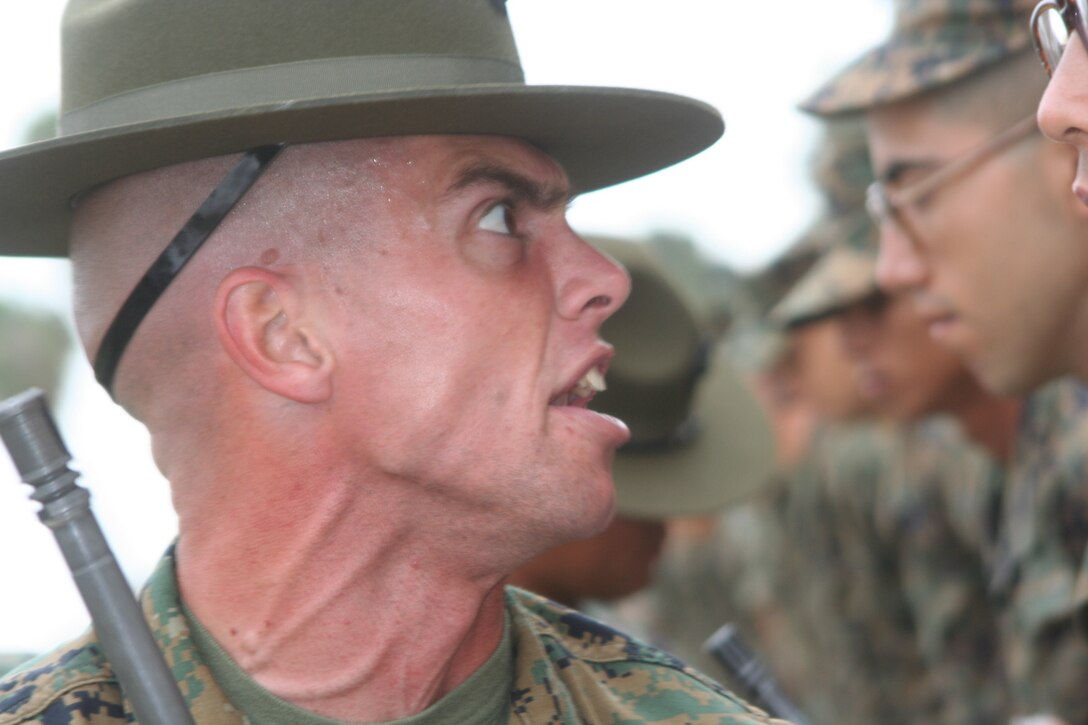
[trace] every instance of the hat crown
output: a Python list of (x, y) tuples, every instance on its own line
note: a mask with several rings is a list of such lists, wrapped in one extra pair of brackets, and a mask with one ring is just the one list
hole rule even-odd
[(893, 104), (964, 79), (1015, 56), (1031, 46), (1029, 19), (1037, 0), (894, 0), (894, 28), (885, 40), (855, 60), (802, 103), (803, 110), (824, 116), (836, 116)]
[(67, 253), (72, 198), (87, 189), (124, 176), (199, 159), (234, 154), (272, 144), (292, 145), (399, 136), (472, 134), (514, 137), (540, 149), (566, 170), (573, 189), (581, 193), (651, 173), (697, 153), (715, 141), (724, 129), (720, 113), (698, 100), (666, 93), (633, 89), (526, 84), (503, 1), (494, 0), (69, 0), (62, 24), (62, 107), (58, 136), (0, 154), (0, 218), (0, 254), (62, 256)]
[[(595, 399), (593, 408), (625, 420), (630, 429), (633, 443), (637, 445), (665, 441), (690, 417), (699, 379), (706, 369), (708, 350), (705, 326), (648, 255), (630, 252), (621, 259), (631, 274), (633, 292), (627, 303), (602, 325), (602, 337), (615, 345), (617, 355), (609, 369), (608, 382), (610, 388)], [(611, 253), (616, 249), (612, 246), (605, 249)]]
[[(178, 3), (159, 0), (70, 0), (62, 22), (62, 116), (109, 98), (179, 81), (247, 70), (342, 59), (392, 58), (406, 61), (411, 58), (456, 59), (478, 59), (492, 62), (472, 68), (501, 68), (493, 77), (482, 71), (468, 82), (522, 82), (520, 63), (504, 4), (497, 0), (264, 0), (187, 0)], [(426, 74), (383, 72), (383, 90), (396, 91), (427, 85)], [(305, 88), (284, 95), (288, 98), (306, 98)], [(449, 79), (436, 77), (436, 86)], [(365, 65), (354, 72), (366, 74)], [(343, 92), (353, 90), (348, 81)]]

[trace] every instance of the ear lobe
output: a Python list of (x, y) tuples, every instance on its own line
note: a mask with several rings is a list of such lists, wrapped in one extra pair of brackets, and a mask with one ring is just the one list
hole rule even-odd
[(303, 403), (323, 402), (332, 394), (331, 375), (333, 363), (331, 352), (304, 316), (301, 296), (292, 284), (282, 276), (266, 269), (247, 267), (233, 270), (220, 284), (215, 299), (215, 316), (217, 336), (223, 348), (236, 365), (260, 386), (278, 395)]

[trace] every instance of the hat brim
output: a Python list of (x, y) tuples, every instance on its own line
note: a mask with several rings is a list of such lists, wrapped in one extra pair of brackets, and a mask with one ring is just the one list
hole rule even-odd
[(619, 449), (612, 469), (616, 483), (618, 513), (634, 518), (657, 519), (713, 513), (750, 496), (769, 480), (775, 468), (774, 438), (767, 417), (741, 378), (719, 351), (698, 390), (692, 413), (703, 427), (699, 436), (690, 444), (668, 450), (632, 451)]
[(871, 296), (879, 290), (876, 278), (876, 252), (842, 248), (835, 248), (828, 252), (770, 313), (771, 322), (786, 328), (795, 328), (819, 321)]
[(690, 157), (714, 143), (725, 129), (717, 110), (697, 100), (666, 93), (612, 88), (494, 84), (346, 96), (256, 107), (118, 127), (51, 139), (0, 154), (0, 254), (30, 256), (67, 256), (70, 201), (75, 194), (115, 178), (191, 160), (229, 154), (272, 143), (295, 144), (390, 136), (460, 134), (513, 136), (528, 141), (556, 159), (567, 171), (576, 192), (590, 191), (648, 174)]
[(802, 110), (820, 116), (833, 116), (864, 112), (906, 100), (919, 94), (945, 86), (1024, 51), (1032, 44), (1026, 18), (1022, 30), (997, 37), (983, 22), (969, 29), (965, 37), (957, 36), (948, 40), (928, 35), (895, 37), (867, 52), (836, 75), (800, 105)]

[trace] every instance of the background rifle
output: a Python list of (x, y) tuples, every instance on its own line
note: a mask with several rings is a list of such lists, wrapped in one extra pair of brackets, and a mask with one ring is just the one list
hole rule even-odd
[(92, 619), (97, 637), (126, 696), (132, 703), (137, 720), (148, 725), (193, 725), (193, 721), (173, 676), (164, 661), (140, 608), (119, 567), (90, 508), (88, 491), (76, 484), (79, 474), (67, 467), (71, 458), (47, 409), (43, 392), (31, 389), (0, 403), (0, 435), (23, 481), (34, 488), (31, 498), (43, 504), (38, 518), (52, 530)]
[(714, 657), (736, 681), (749, 691), (746, 694), (771, 715), (788, 721), (796, 725), (811, 725), (811, 721), (780, 691), (770, 671), (746, 644), (737, 631), (734, 625), (727, 623), (710, 636), (703, 645), (703, 649)]

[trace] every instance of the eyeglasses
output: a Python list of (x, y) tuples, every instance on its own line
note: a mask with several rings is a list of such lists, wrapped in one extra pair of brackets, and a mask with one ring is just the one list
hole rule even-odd
[(1088, 0), (1044, 0), (1035, 7), (1030, 20), (1036, 49), (1047, 73), (1052, 76), (1074, 32), (1079, 35), (1083, 44), (1088, 48)]
[(878, 224), (892, 223), (901, 229), (916, 244), (919, 238), (908, 218), (907, 211), (950, 182), (970, 172), (1032, 134), (1038, 130), (1035, 114), (1026, 117), (968, 153), (941, 166), (915, 183), (899, 189), (889, 189), (885, 182), (875, 181), (868, 187), (866, 195), (866, 207), (869, 213)]

